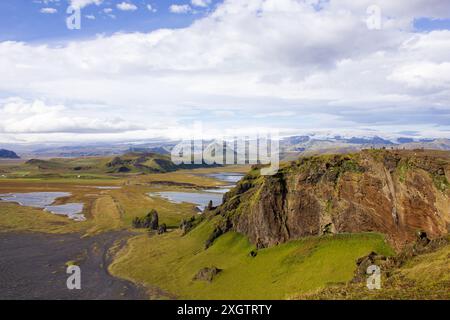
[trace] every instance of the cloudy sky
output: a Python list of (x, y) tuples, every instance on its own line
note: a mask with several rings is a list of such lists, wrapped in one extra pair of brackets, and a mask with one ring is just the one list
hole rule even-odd
[[(429, 137), (450, 137), (450, 1), (443, 0), (210, 0), (16, 0), (0, 2), (0, 143), (107, 141), (134, 141), (160, 137), (178, 138), (187, 135), (196, 122), (201, 122), (209, 135), (248, 133), (265, 128), (276, 128), (287, 134), (316, 132), (330, 134)], [(81, 9), (81, 29), (69, 30), (66, 25), (68, 5)]]

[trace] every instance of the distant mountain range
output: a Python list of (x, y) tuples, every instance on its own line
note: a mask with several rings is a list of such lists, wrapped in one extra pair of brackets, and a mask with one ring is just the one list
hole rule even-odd
[[(281, 159), (288, 160), (294, 159), (301, 155), (307, 155), (329, 153), (346, 153), (359, 151), (363, 149), (378, 148), (411, 149), (421, 149), (450, 150), (450, 139), (415, 139), (408, 137), (400, 137), (393, 139), (389, 139), (377, 136), (368, 137), (354, 136), (349, 137), (335, 136), (330, 137), (311, 135), (303, 135), (299, 136), (291, 136), (282, 138), (280, 142)], [(20, 154), (22, 158), (28, 159), (37, 158), (67, 158), (88, 157), (119, 156), (130, 152), (147, 153), (155, 153), (165, 155), (169, 155), (172, 149), (177, 145), (179, 141), (164, 140), (161, 139), (149, 142), (125, 143), (103, 143), (65, 146), (61, 145), (19, 145), (15, 146), (10, 144), (6, 147), (15, 151), (3, 150), (0, 151), (0, 158), (18, 158), (16, 153)], [(204, 145), (208, 144), (207, 140)]]
[(309, 155), (331, 153), (343, 153), (356, 152), (364, 149), (379, 148), (402, 149), (423, 149), (446, 150), (450, 150), (450, 139), (426, 139), (414, 140), (410, 138), (398, 138), (395, 140), (388, 140), (377, 136), (371, 137), (357, 137), (345, 138), (337, 136), (333, 138), (317, 138), (306, 136), (297, 136), (293, 137), (288, 137), (283, 139), (280, 144), (280, 148), (282, 155), (282, 159), (287, 160), (292, 160), (297, 158), (301, 155)]

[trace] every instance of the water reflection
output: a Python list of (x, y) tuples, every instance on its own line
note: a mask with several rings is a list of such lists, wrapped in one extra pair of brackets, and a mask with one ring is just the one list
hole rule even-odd
[(213, 206), (218, 206), (222, 204), (223, 199), (223, 195), (236, 185), (236, 183), (245, 175), (238, 173), (214, 173), (212, 174), (206, 174), (204, 175), (225, 182), (230, 183), (230, 185), (224, 186), (220, 188), (209, 189), (205, 189), (200, 192), (182, 192), (174, 191), (160, 192), (150, 193), (149, 196), (156, 196), (164, 198), (174, 203), (192, 203), (197, 205), (197, 207), (200, 211), (204, 211), (204, 210), (211, 200), (213, 202)]
[(0, 194), (0, 201), (7, 202), (13, 202), (18, 204), (22, 206), (25, 206), (43, 209), (54, 214), (64, 215), (73, 220), (78, 221), (85, 221), (85, 216), (81, 213), (83, 210), (83, 203), (72, 203), (61, 205), (51, 205), (57, 198), (67, 197), (71, 195), (71, 193), (63, 192), (33, 192), (31, 193), (18, 193)]
[(158, 192), (148, 194), (151, 196), (156, 196), (164, 198), (174, 203), (191, 203), (196, 204), (198, 209), (202, 212), (211, 200), (213, 202), (213, 206), (219, 206), (222, 202), (223, 194), (218, 193), (206, 192), (177, 192)]
[(206, 174), (206, 176), (216, 179), (221, 181), (228, 182), (235, 184), (244, 176), (244, 174), (238, 173), (214, 173), (210, 174)]

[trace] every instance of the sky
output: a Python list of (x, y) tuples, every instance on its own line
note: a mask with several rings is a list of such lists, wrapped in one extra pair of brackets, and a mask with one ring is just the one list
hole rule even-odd
[[(282, 134), (301, 134), (429, 138), (450, 138), (450, 1), (442, 0), (221, 0), (9, 0), (0, 2), (0, 143), (17, 143), (142, 141), (159, 137), (175, 139), (186, 137), (199, 122), (207, 136), (247, 134), (276, 128)], [(73, 13), (69, 7), (80, 11), (80, 29), (68, 29), (66, 21)]]

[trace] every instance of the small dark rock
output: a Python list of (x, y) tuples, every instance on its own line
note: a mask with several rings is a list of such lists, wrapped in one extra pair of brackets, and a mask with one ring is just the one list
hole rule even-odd
[(367, 268), (372, 265), (376, 265), (380, 267), (382, 267), (385, 263), (387, 259), (385, 256), (379, 255), (375, 252), (372, 252), (368, 255), (360, 258), (356, 260), (357, 268), (354, 274), (354, 279), (353, 277), (352, 282), (356, 282), (354, 283), (365, 281), (367, 277)]
[(197, 280), (204, 281), (212, 282), (213, 280), (222, 270), (218, 268), (213, 266), (214, 267), (207, 267), (203, 268), (194, 276), (193, 280)]
[(166, 223), (165, 225), (164, 223), (160, 225), (158, 229), (158, 234), (160, 234), (160, 235), (165, 233), (167, 232), (167, 228)]
[(210, 211), (214, 209), (213, 202), (214, 201), (210, 200), (206, 208), (207, 211)]
[(333, 230), (334, 228), (333, 223), (329, 223), (327, 224), (323, 227), (322, 232), (324, 235), (331, 234), (333, 234)]
[(421, 244), (426, 245), (430, 242), (430, 239), (428, 237), (426, 232), (420, 231), (417, 234), (418, 240)]

